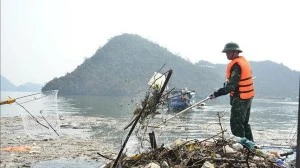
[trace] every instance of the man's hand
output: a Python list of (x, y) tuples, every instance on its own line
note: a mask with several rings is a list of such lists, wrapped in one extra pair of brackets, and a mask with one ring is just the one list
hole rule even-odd
[(215, 99), (216, 98), (215, 93), (214, 91), (213, 93), (209, 95), (210, 100), (211, 99)]
[(209, 96), (210, 99), (214, 99), (218, 97), (226, 94), (224, 90), (224, 88), (222, 88), (218, 89), (217, 91), (215, 91), (211, 94)]

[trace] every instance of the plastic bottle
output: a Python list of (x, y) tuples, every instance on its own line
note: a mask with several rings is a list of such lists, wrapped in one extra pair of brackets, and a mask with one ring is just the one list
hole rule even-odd
[(281, 167), (285, 167), (284, 161), (280, 159), (278, 159), (277, 161), (276, 159), (276, 164)]

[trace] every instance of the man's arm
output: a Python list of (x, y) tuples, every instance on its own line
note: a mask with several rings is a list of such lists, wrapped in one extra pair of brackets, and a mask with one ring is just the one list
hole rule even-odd
[(238, 85), (238, 83), (240, 80), (241, 73), (241, 69), (239, 65), (237, 63), (233, 65), (231, 69), (231, 75), (228, 82), (227, 83), (223, 88), (221, 88), (215, 92), (214, 93), (214, 97), (216, 97), (220, 96), (225, 95), (235, 90), (235, 89)]

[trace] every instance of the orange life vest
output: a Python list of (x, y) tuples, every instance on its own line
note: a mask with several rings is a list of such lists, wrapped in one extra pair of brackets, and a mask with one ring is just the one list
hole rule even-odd
[[(227, 80), (229, 80), (231, 74), (231, 70), (232, 66), (237, 62), (241, 69), (241, 74), (239, 84), (238, 82), (238, 87), (239, 95), (241, 99), (249, 99), (255, 96), (253, 81), (252, 76), (252, 72), (250, 66), (248, 62), (243, 56), (239, 56), (239, 57), (234, 59), (227, 65), (226, 76)], [(234, 92), (232, 92), (231, 91), (230, 96), (234, 96)]]

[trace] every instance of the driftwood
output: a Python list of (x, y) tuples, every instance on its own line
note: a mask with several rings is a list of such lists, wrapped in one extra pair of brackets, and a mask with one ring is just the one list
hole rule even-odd
[[(208, 161), (213, 164), (217, 167), (238, 167), (242, 168), (247, 167), (259, 167), (263, 168), (274, 167), (280, 167), (266, 159), (261, 156), (251, 152), (245, 148), (242, 150), (233, 154), (229, 153), (224, 153), (223, 149), (223, 145), (232, 145), (233, 141), (228, 140), (225, 141), (221, 138), (217, 139), (214, 139), (214, 141), (200, 141), (194, 140), (183, 142), (185, 143), (175, 145), (173, 148), (160, 147), (156, 149), (152, 149), (146, 152), (132, 156), (125, 156), (120, 162), (123, 168), (138, 167), (142, 167), (150, 163), (155, 163), (161, 166), (166, 163), (170, 167), (176, 167), (174, 166), (185, 167), (202, 167), (205, 162)], [(262, 159), (254, 160), (254, 155)], [(106, 166), (111, 167), (111, 164)]]
[(111, 158), (109, 158), (109, 157), (102, 154), (98, 152), (97, 153), (97, 154), (106, 159), (111, 160), (115, 160)]
[[(207, 162), (214, 165), (216, 167), (230, 168), (234, 167), (238, 168), (251, 167), (270, 168), (268, 167), (278, 168), (282, 168), (273, 161), (270, 161), (265, 155), (261, 153), (259, 149), (254, 149), (250, 150), (245, 145), (244, 148), (231, 153), (224, 150), (225, 145), (226, 146), (234, 147), (232, 145), (238, 143), (233, 140), (224, 138), (224, 134), (227, 130), (222, 127), (221, 120), (222, 116), (218, 113), (220, 128), (222, 131), (210, 137), (200, 141), (198, 140), (187, 140), (183, 142), (181, 141), (174, 141), (170, 147), (167, 147), (163, 145), (161, 147), (155, 148), (151, 144), (151, 149), (149, 149), (145, 152), (137, 154), (132, 156), (126, 156), (125, 154), (119, 162), (122, 166), (122, 168), (139, 167), (144, 167), (150, 164), (156, 164), (162, 167), (181, 167), (194, 168), (201, 167)], [(107, 168), (111, 168), (113, 161), (105, 167)]]
[[(133, 130), (139, 122), (136, 132), (136, 136), (142, 130), (146, 133), (149, 121), (151, 119), (156, 115), (156, 110), (160, 102), (159, 101), (162, 95), (162, 92), (167, 82), (165, 82), (160, 92), (154, 89), (151, 93), (146, 95), (146, 98), (142, 101), (141, 106), (135, 110), (133, 120), (123, 129), (125, 130), (131, 126), (129, 133), (116, 159), (106, 158), (112, 160), (106, 167), (102, 166), (104, 168), (114, 168), (120, 166), (123, 168), (128, 168), (135, 167), (139, 168), (144, 167), (151, 167), (151, 165), (156, 165), (162, 167), (177, 167), (192, 168), (201, 167), (205, 164), (211, 164), (215, 167), (231, 168), (232, 167), (240, 168), (249, 167), (247, 168), (254, 167), (266, 168), (270, 167), (281, 168), (274, 161), (269, 160), (268, 155), (264, 153), (259, 149), (248, 149), (247, 146), (240, 146), (240, 148), (233, 149), (238, 142), (231, 139), (225, 139), (224, 134), (227, 130), (221, 125), (221, 119), (224, 115), (217, 114), (220, 128), (221, 131), (217, 134), (203, 140), (180, 140), (172, 142), (169, 146), (164, 144), (159, 147), (157, 145), (154, 132), (149, 133), (151, 148), (145, 150), (145, 152), (136, 154), (132, 156), (128, 156), (122, 152)], [(137, 136), (138, 140), (140, 140), (142, 146), (143, 139)], [(166, 81), (168, 81), (170, 76), (168, 76)], [(208, 100), (210, 98), (207, 98), (202, 101)], [(158, 125), (164, 124), (166, 122), (163, 122)], [(103, 157), (107, 157), (97, 153)]]
[[(135, 128), (136, 125), (139, 121), (141, 117), (144, 121), (149, 114), (150, 113), (154, 113), (156, 112), (157, 104), (158, 104), (160, 99), (163, 94), (163, 93), (172, 74), (172, 70), (169, 70), (165, 81), (162, 87), (158, 90), (154, 89), (151, 97), (150, 94), (147, 94), (145, 99), (142, 103), (142, 108), (137, 115), (137, 116), (131, 124), (132, 126), (123, 144), (115, 161), (114, 162), (113, 167), (117, 167), (118, 163), (118, 162), (127, 143), (132, 133)], [(152, 87), (151, 85), (150, 88)]]

